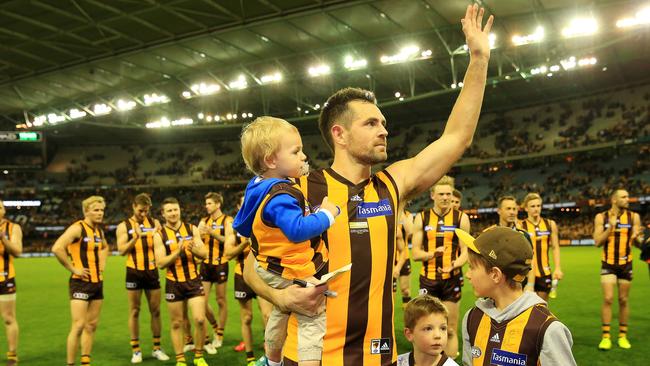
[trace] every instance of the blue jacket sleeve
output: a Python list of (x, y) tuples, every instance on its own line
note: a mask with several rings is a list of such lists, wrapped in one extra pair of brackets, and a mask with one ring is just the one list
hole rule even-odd
[(278, 227), (291, 242), (298, 243), (310, 239), (319, 235), (325, 231), (330, 227), (330, 220), (325, 212), (318, 212), (305, 216), (296, 198), (288, 194), (278, 194), (270, 199), (266, 204), (262, 213), (264, 219)]

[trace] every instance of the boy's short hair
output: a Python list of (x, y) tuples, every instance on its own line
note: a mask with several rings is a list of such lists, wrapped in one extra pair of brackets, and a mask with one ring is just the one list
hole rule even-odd
[(448, 318), (448, 311), (444, 304), (437, 298), (427, 294), (423, 294), (416, 297), (409, 301), (406, 306), (404, 312), (404, 326), (409, 329), (414, 329), (419, 319), (430, 314), (441, 314)]
[(522, 207), (525, 208), (527, 207), (528, 202), (533, 201), (531, 200), (539, 199), (541, 203), (542, 201), (542, 200), (541, 196), (537, 193), (528, 193), (525, 197), (522, 203)]
[(209, 199), (216, 203), (220, 204), (221, 206), (223, 203), (223, 197), (220, 193), (214, 192), (208, 192), (204, 197), (205, 200)]
[(90, 196), (82, 201), (82, 209), (84, 213), (88, 211), (93, 204), (98, 203), (105, 204), (105, 199), (101, 196)]
[(241, 142), (242, 156), (247, 168), (255, 174), (260, 175), (268, 169), (264, 161), (279, 150), (281, 142), (281, 137), (288, 131), (293, 131), (297, 133), (298, 129), (285, 120), (268, 116), (257, 117), (252, 123), (244, 126), (241, 137)]
[(483, 264), (487, 270), (493, 267), (499, 268), (506, 278), (514, 280), (516, 282), (523, 282), (528, 272), (532, 269), (533, 249), (530, 239), (525, 232), (505, 227), (496, 227), (485, 231), (475, 239), (468, 233), (457, 228), (455, 231), (460, 241), (464, 243), (469, 249), (470, 258)]
[(436, 186), (445, 185), (449, 186), (454, 190), (455, 179), (453, 177), (446, 175), (445, 175), (437, 181), (430, 189), (430, 192), (433, 193), (435, 189)]
[(457, 199), (462, 200), (463, 195), (462, 194), (459, 190), (455, 189), (454, 189), (452, 193), (454, 197), (459, 198)]
[(133, 203), (136, 205), (143, 206), (152, 206), (152, 202), (150, 197), (148, 194), (144, 193), (140, 193), (134, 197)]

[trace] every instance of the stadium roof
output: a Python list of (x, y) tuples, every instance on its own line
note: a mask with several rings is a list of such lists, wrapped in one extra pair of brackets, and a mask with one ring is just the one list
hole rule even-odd
[[(330, 92), (347, 85), (373, 89), (392, 119), (416, 121), (445, 117), (454, 101), (468, 60), (459, 21), (469, 1), (401, 0), (374, 1), (300, 0), (176, 0), (154, 1), (119, 0), (15, 1), (0, 3), (0, 119), (3, 129), (15, 128), (17, 124), (40, 122), (47, 128), (97, 131), (97, 125), (142, 129), (149, 122), (203, 125), (212, 127), (269, 114), (296, 120), (313, 118)], [(495, 43), (489, 73), (491, 89), (486, 95), (486, 108), (499, 109), (586, 94), (602, 89), (649, 82), (650, 74), (650, 46), (648, 24), (642, 24), (650, 14), (637, 11), (650, 4), (642, 1), (484, 0), (478, 2), (496, 16)], [(594, 34), (566, 38), (573, 18), (593, 18), (597, 28)], [(589, 32), (592, 22), (573, 23), (573, 32)], [(516, 46), (512, 38), (516, 35), (532, 44)], [(617, 27), (617, 21), (627, 17), (632, 27)]]

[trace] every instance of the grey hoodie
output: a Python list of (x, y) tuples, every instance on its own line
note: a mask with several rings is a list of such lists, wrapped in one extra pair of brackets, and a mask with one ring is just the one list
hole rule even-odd
[[(559, 321), (555, 321), (550, 324), (545, 333), (541, 352), (540, 353), (539, 360), (542, 366), (571, 366), (576, 365), (571, 348), (573, 343), (571, 334), (568, 328)], [(492, 319), (498, 322), (506, 321), (514, 318), (531, 307), (537, 304), (545, 304), (547, 303), (533, 292), (524, 292), (524, 294), (511, 304), (501, 311), (496, 308), (493, 299), (478, 299), (474, 305), (481, 310)], [(471, 347), (467, 329), (468, 311), (464, 316), (462, 325), (463, 347), (463, 365), (472, 365)]]

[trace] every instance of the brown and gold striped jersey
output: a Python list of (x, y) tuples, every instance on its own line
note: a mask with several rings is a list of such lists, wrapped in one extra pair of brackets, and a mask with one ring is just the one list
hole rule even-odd
[[(629, 210), (624, 210), (617, 216), (616, 227), (611, 232), (603, 248), (601, 259), (604, 262), (611, 265), (624, 265), (632, 261), (632, 249), (631, 251), (632, 242), (631, 238), (633, 226), (633, 220), (634, 212)], [(610, 211), (603, 212), (603, 216), (604, 229), (609, 228), (609, 219)]]
[[(2, 241), (0, 241), (0, 282), (6, 281), (15, 277), (15, 271), (13, 261), (13, 257), (4, 245)], [(10, 241), (12, 240), (12, 235), (14, 227), (14, 223), (8, 220), (4, 220), (0, 225), (0, 227), (4, 230), (0, 230), (4, 232), (7, 240)]]
[[(199, 275), (196, 261), (192, 251), (185, 247), (172, 265), (167, 268), (166, 278), (173, 281), (180, 282), (196, 279)], [(193, 225), (188, 223), (182, 222), (179, 228), (176, 230), (164, 225), (161, 231), (161, 236), (165, 249), (167, 255), (169, 255), (178, 248), (179, 242), (181, 238), (186, 242), (193, 241)]]
[[(210, 235), (203, 235), (202, 238), (204, 243), (207, 247), (208, 251), (208, 255), (204, 262), (209, 264), (216, 265), (227, 263), (228, 261), (224, 254), (224, 242), (222, 242)], [(200, 222), (207, 226), (210, 230), (217, 230), (219, 235), (226, 236), (226, 228), (228, 225), (232, 225), (233, 218), (224, 214), (215, 219), (210, 216), (202, 218)]]
[(536, 277), (550, 276), (551, 272), (549, 257), (549, 250), (551, 242), (552, 228), (552, 220), (541, 218), (539, 222), (535, 224), (529, 219), (522, 221), (521, 224), (522, 229), (528, 233), (532, 243), (533, 243), (533, 259), (536, 265), (535, 272)]
[(156, 269), (153, 245), (153, 237), (156, 230), (154, 218), (149, 217), (145, 217), (142, 223), (139, 223), (132, 217), (122, 222), (124, 223), (129, 237), (133, 238), (137, 236), (134, 227), (139, 226), (141, 231), (146, 234), (146, 236), (137, 238), (135, 243), (127, 258), (126, 266), (133, 269), (141, 271), (148, 270), (152, 270)]
[(80, 269), (87, 268), (90, 272), (89, 279), (85, 279), (80, 276), (72, 275), (72, 279), (79, 279), (88, 282), (97, 283), (103, 281), (103, 277), (100, 268), (100, 252), (103, 248), (105, 240), (103, 230), (98, 227), (92, 227), (83, 220), (80, 220), (72, 225), (81, 225), (81, 236), (69, 245), (67, 249), (68, 254), (71, 259), (73, 268)]
[(460, 254), (459, 240), (454, 230), (460, 227), (460, 223), (463, 213), (455, 209), (450, 209), (447, 213), (442, 216), (438, 216), (432, 208), (420, 213), (423, 224), (423, 235), (422, 250), (426, 252), (433, 252), (440, 247), (444, 247), (444, 251), (442, 256), (435, 256), (432, 260), (424, 261), (420, 274), (422, 277), (433, 280), (450, 279), (453, 273), (447, 273), (439, 272), (440, 269), (452, 266), (452, 262), (457, 259)]
[(499, 322), (492, 319), (481, 310), (475, 307), (469, 311), (467, 322), (467, 328), (472, 355), (472, 366), (501, 365), (539, 365), (539, 356), (541, 351), (546, 330), (551, 323), (557, 320), (546, 306), (542, 304), (538, 304), (529, 308), (510, 320)]
[[(329, 284), (328, 288), (339, 295), (334, 298), (328, 298), (326, 310), (327, 326), (323, 344), (322, 364), (330, 366), (385, 366), (394, 365), (397, 359), (394, 328), (394, 303), (392, 288), (392, 273), (395, 254), (395, 241), (399, 203), (399, 194), (396, 184), (388, 172), (382, 170), (356, 185), (329, 168), (312, 172), (306, 177), (302, 177), (298, 183), (308, 202), (320, 203), (326, 195), (329, 201), (339, 206), (342, 210), (335, 222), (322, 236), (323, 242), (327, 244), (330, 252), (329, 269), (334, 270), (352, 262), (352, 270)], [(284, 352), (288, 359), (297, 361), (297, 334), (295, 318), (291, 319)]]

